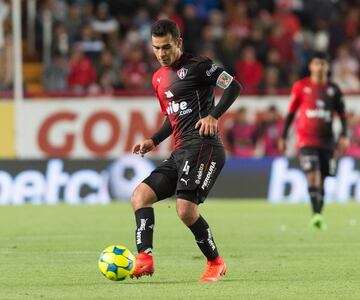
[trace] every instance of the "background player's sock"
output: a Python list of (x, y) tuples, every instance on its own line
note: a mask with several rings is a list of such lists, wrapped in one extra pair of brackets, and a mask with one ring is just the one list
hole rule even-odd
[(145, 252), (152, 255), (153, 242), (153, 238), (154, 218), (155, 220), (154, 213), (154, 209), (151, 207), (144, 207), (146, 208), (141, 208), (135, 211), (136, 224), (137, 228), (135, 234), (136, 245), (138, 252)]
[(219, 256), (216, 245), (213, 239), (211, 231), (209, 226), (205, 219), (201, 216), (200, 216), (195, 223), (189, 226), (188, 226), (194, 235), (199, 248), (206, 257), (209, 260), (213, 260)]
[(313, 213), (316, 214), (318, 213), (319, 214), (321, 213), (322, 203), (321, 189), (320, 189), (316, 187), (309, 187), (308, 191), (309, 193), (312, 206)]
[(323, 188), (320, 188), (318, 192), (319, 194), (319, 210), (321, 214), (322, 212), (322, 211), (324, 204), (324, 196), (325, 192)]

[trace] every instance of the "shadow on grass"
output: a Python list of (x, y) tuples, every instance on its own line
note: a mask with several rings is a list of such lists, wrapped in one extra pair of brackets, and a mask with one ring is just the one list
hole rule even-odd
[(223, 284), (228, 282), (232, 283), (233, 282), (239, 282), (242, 280), (234, 279), (225, 279), (218, 282), (211, 283), (211, 282), (208, 283), (190, 280), (184, 281), (157, 281), (129, 281), (123, 282), (120, 284), (129, 285), (135, 284), (146, 285), (150, 285), (155, 284), (153, 285), (170, 284)]

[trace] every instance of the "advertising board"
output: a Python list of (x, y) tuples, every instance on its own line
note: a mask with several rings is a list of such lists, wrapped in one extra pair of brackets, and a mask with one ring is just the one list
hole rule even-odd
[[(113, 201), (128, 201), (134, 188), (149, 174), (160, 161), (143, 158), (133, 155), (125, 155), (115, 160), (64, 160), (60, 159), (38, 160), (0, 160), (0, 205), (45, 204), (56, 204), (60, 203), (73, 204), (107, 204)], [(244, 159), (228, 158), (222, 172), (208, 197), (222, 199), (226, 198), (239, 199), (266, 199), (273, 204), (284, 203), (295, 204), (309, 201), (305, 177), (299, 168), (297, 160), (289, 160), (283, 157), (278, 158)], [(326, 180), (326, 191), (325, 198), (328, 203), (333, 202), (345, 203), (354, 200), (360, 203), (360, 162), (346, 156), (339, 161), (337, 176)]]

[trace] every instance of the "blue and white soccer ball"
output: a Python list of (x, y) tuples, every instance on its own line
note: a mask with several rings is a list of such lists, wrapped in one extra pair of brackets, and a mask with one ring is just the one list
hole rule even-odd
[(113, 245), (106, 248), (101, 254), (98, 263), (99, 268), (103, 275), (110, 280), (117, 281), (121, 281), (131, 276), (134, 271), (135, 267), (135, 258), (133, 254), (125, 247), (121, 245)]

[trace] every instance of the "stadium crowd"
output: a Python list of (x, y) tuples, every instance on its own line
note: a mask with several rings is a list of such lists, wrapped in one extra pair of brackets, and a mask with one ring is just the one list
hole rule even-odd
[[(135, 1), (41, 0), (38, 4), (36, 23), (37, 51), (43, 51), (43, 16), (50, 13), (52, 20), (51, 62), (43, 67), (43, 86), (46, 91), (98, 92), (111, 94), (116, 90), (151, 90), (151, 75), (158, 67), (150, 46), (150, 28), (153, 21), (162, 18), (168, 18), (177, 22), (183, 34), (185, 51), (208, 56), (234, 74), (245, 86), (245, 93), (252, 94), (274, 95), (288, 92), (292, 83), (307, 72), (307, 60), (313, 51), (327, 51), (331, 57), (332, 73), (333, 78), (345, 93), (360, 92), (359, 62), (360, 56), (360, 7), (355, 0), (332, 1), (322, 0), (264, 0), (260, 1), (222, 0), (151, 0)], [(2, 7), (0, 17), (0, 27), (8, 14)], [(5, 8), (7, 0), (0, 0), (0, 6)], [(0, 55), (2, 47), (2, 30), (0, 29)]]
[[(314, 51), (324, 51), (329, 54), (333, 79), (345, 93), (360, 93), (360, 6), (356, 0), (246, 0), (108, 0), (39, 0), (37, 4), (35, 24), (37, 57), (40, 62), (43, 57), (45, 21), (47, 16), (51, 17), (51, 41), (50, 46), (51, 60), (47, 63), (42, 60), (42, 86), (44, 91), (53, 93), (88, 94), (115, 94), (119, 91), (136, 92), (147, 91), (151, 93), (151, 76), (159, 66), (152, 52), (150, 40), (150, 29), (154, 20), (166, 18), (176, 21), (181, 30), (186, 52), (207, 56), (236, 76), (245, 88), (242, 94), (269, 95), (287, 94), (293, 82), (307, 74), (307, 61)], [(232, 156), (275, 156), (279, 154), (276, 145), (282, 131), (283, 117), (274, 105), (266, 110), (257, 112), (255, 116), (250, 116), (245, 107), (239, 109), (233, 121), (227, 128), (226, 137)], [(0, 0), (0, 90), (11, 90), (12, 84), (9, 76), (4, 76), (4, 66), (8, 63), (4, 58), (8, 37), (11, 36), (10, 19), (11, 9), (9, 0)], [(347, 154), (360, 158), (360, 116), (349, 112), (350, 147)], [(23, 4), (23, 18), (28, 17), (27, 6)], [(25, 42), (28, 38), (24, 20), (23, 31)]]

